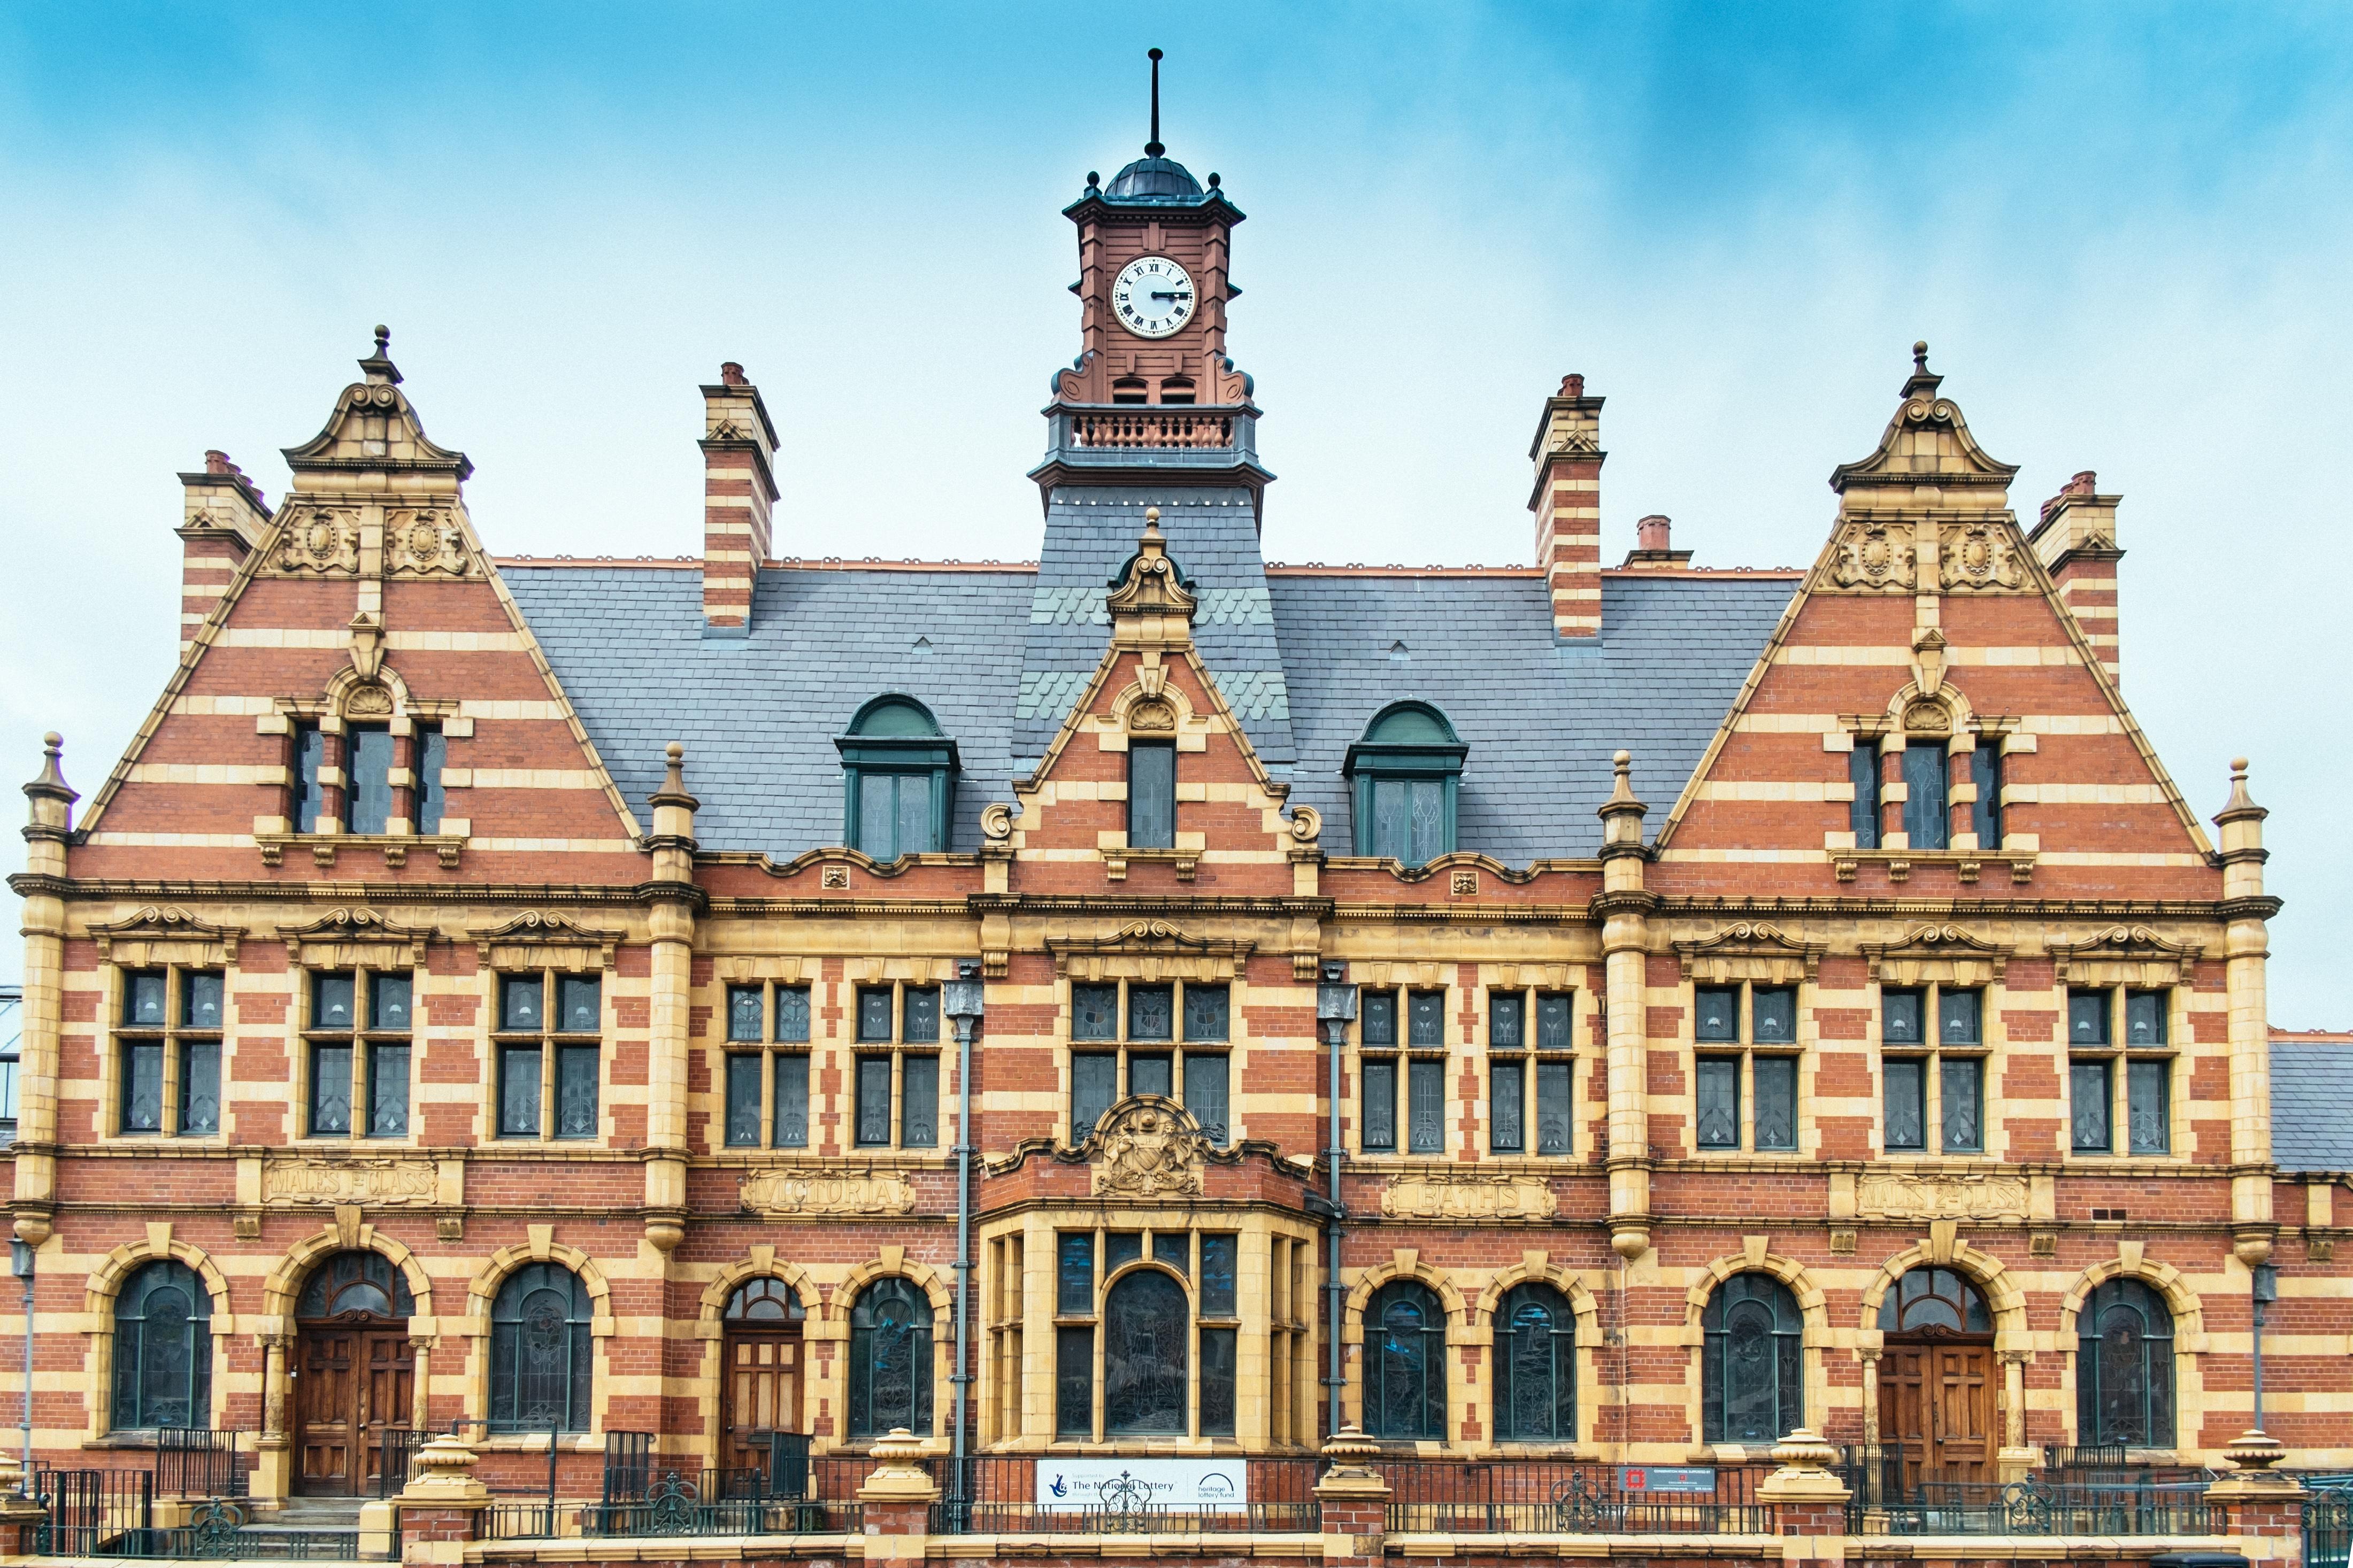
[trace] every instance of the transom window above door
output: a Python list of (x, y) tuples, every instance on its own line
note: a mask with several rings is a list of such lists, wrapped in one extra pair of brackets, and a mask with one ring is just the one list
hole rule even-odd
[(1991, 1333), (1993, 1325), (1983, 1295), (1966, 1279), (1949, 1268), (1915, 1268), (1901, 1276), (1883, 1295), (1877, 1322), (1882, 1331), (1900, 1332)]

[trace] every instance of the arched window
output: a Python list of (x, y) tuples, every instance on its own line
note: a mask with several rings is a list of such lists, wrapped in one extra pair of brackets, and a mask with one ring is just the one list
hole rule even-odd
[(1750, 1273), (1733, 1276), (1718, 1288), (1704, 1311), (1704, 1435), (1710, 1443), (1770, 1443), (1802, 1425), (1801, 1317), (1788, 1289), (1771, 1276)]
[(308, 1321), (324, 1321), (350, 1314), (406, 1318), (415, 1314), (415, 1303), (405, 1279), (389, 1258), (371, 1251), (346, 1251), (334, 1254), (313, 1268), (298, 1301), (296, 1317)]
[(2078, 1385), (2079, 1442), (2087, 1445), (2124, 1444), (2130, 1447), (2171, 1447), (2175, 1442), (2173, 1327), (2169, 1309), (2153, 1289), (2137, 1279), (2116, 1279), (2095, 1287), (2078, 1317)]
[(591, 1307), (579, 1278), (557, 1264), (537, 1261), (518, 1270), (504, 1281), (495, 1298), (491, 1316), (490, 1425), (494, 1432), (586, 1431), (590, 1422), (592, 1359)]
[(1371, 1436), (1392, 1439), (1442, 1439), (1445, 1434), (1445, 1316), (1438, 1300), (1429, 1289), (1412, 1280), (1397, 1280), (1382, 1287), (1368, 1303), (1365, 1317), (1364, 1377), (1364, 1430)]
[(129, 1277), (117, 1298), (115, 1311), (113, 1426), (117, 1430), (209, 1426), (212, 1356), (209, 1295), (195, 1270), (177, 1261), (161, 1260), (143, 1265)]
[(723, 1315), (727, 1321), (799, 1321), (805, 1319), (805, 1308), (795, 1292), (783, 1280), (764, 1277), (745, 1281), (730, 1295)]
[(1989, 1310), (1980, 1292), (1970, 1281), (1950, 1268), (1914, 1268), (1899, 1278), (1883, 1297), (1877, 1325), (1883, 1331), (1896, 1332), (1989, 1333), (1993, 1331)]
[(1440, 711), (1419, 702), (1399, 702), (1382, 710), (1346, 754), (1343, 772), (1350, 778), (1355, 848), (1356, 855), (1392, 858), (1413, 868), (1455, 849), (1460, 774), (1468, 751)]
[(1505, 1440), (1571, 1442), (1577, 1437), (1575, 1318), (1568, 1302), (1551, 1286), (1530, 1282), (1514, 1287), (1505, 1295), (1494, 1319), (1494, 1424), (1496, 1437)]
[(874, 1282), (860, 1296), (851, 1311), (849, 1435), (854, 1438), (872, 1438), (902, 1426), (920, 1436), (933, 1432), (933, 1310), (926, 1297), (904, 1278), (888, 1278)]
[(1130, 1273), (1107, 1290), (1104, 1304), (1104, 1418), (1107, 1436), (1187, 1435), (1190, 1315), (1185, 1290), (1171, 1276), (1152, 1268)]
[(903, 695), (889, 694), (871, 700), (853, 719), (849, 732), (835, 741), (843, 759), (845, 785), (844, 842), (881, 863), (906, 854), (938, 852), (945, 848), (953, 779), (959, 764), (955, 742), (944, 736), (932, 714), (922, 703)]

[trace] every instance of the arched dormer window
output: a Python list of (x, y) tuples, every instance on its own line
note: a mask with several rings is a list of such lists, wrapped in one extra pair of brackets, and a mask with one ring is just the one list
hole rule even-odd
[(1344, 771), (1351, 782), (1355, 847), (1356, 855), (1392, 858), (1413, 868), (1456, 848), (1459, 782), (1467, 750), (1441, 712), (1425, 703), (1396, 702), (1376, 716), (1360, 741), (1348, 749)]
[(859, 710), (848, 733), (835, 740), (843, 758), (845, 786), (844, 842), (884, 864), (909, 853), (935, 853), (945, 849), (949, 805), (959, 759), (955, 741), (944, 736), (927, 708), (904, 695), (888, 694), (873, 699)]

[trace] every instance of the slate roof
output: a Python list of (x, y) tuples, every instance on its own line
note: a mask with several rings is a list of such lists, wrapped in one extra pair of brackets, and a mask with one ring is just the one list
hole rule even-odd
[(2343, 1044), (2295, 1043), (2274, 1040), (2270, 1047), (2274, 1160), (2284, 1171), (2353, 1172), (2353, 1047)]
[[(902, 691), (929, 706), (961, 753), (949, 847), (976, 847), (979, 809), (1029, 773), (1100, 659), (1108, 634), (1099, 613), (1103, 583), (1132, 552), (1143, 503), (1132, 489), (1112, 505), (1071, 503), (1046, 539), (1052, 572), (770, 568), (760, 572), (748, 637), (703, 638), (698, 573), (635, 564), (503, 567), (503, 575), (624, 795), (637, 811), (659, 784), (664, 744), (684, 742), (703, 846), (788, 858), (841, 839), (842, 783), (835, 739), (873, 695)], [(1614, 749), (1630, 747), (1654, 830), (1720, 722), (1795, 587), (1788, 577), (1605, 578), (1603, 638), (1577, 648), (1555, 640), (1544, 583), (1534, 575), (1265, 574), (1246, 492), (1231, 505), (1164, 506), (1163, 526), (1203, 602), (1196, 634), (1203, 657), (1272, 771), (1324, 815), (1334, 848), (1345, 854), (1351, 829), (1342, 767), (1346, 749), (1388, 702), (1415, 697), (1444, 710), (1469, 748), (1461, 790), (1460, 844), (1513, 865), (1595, 852)]]

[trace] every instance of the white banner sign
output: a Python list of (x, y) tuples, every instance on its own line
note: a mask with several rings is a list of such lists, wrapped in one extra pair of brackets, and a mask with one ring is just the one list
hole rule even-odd
[(1200, 1511), (1238, 1507), (1246, 1500), (1246, 1460), (1240, 1458), (1224, 1460), (1159, 1458), (1063, 1459), (1041, 1457), (1036, 1462), (1037, 1504), (1049, 1509), (1106, 1509), (1124, 1512), (1146, 1509), (1176, 1511)]

